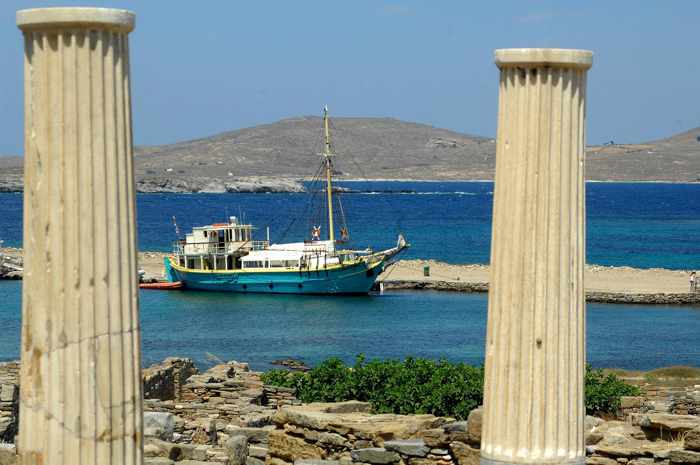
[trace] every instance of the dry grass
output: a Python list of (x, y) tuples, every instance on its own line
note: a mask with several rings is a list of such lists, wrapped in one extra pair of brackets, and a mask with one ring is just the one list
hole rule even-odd
[(683, 449), (685, 446), (685, 441), (689, 431), (679, 432), (664, 431), (663, 428), (660, 428), (658, 439), (660, 440), (669, 442), (669, 445), (674, 448)]
[(646, 376), (650, 376), (654, 378), (681, 379), (700, 379), (700, 368), (685, 366), (671, 366), (652, 370), (646, 373)]
[(691, 385), (700, 383), (700, 368), (688, 366), (672, 366), (670, 367), (664, 367), (648, 371), (628, 370), (616, 368), (604, 369), (604, 373), (610, 373), (614, 374), (618, 377), (634, 384), (640, 384), (644, 382), (652, 383), (661, 386), (678, 386), (676, 387)]

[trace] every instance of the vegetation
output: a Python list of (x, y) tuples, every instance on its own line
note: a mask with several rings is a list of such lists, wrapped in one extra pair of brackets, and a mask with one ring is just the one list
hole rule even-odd
[(623, 396), (637, 396), (641, 393), (638, 387), (626, 383), (613, 373), (605, 373), (601, 370), (595, 370), (587, 365), (585, 376), (585, 400), (586, 412), (591, 415), (614, 414), (620, 408), (620, 398)]
[[(403, 360), (367, 360), (360, 354), (352, 368), (336, 357), (328, 359), (306, 373), (288, 371), (281, 369), (272, 370), (263, 374), (262, 379), (265, 384), (294, 388), (297, 396), (302, 402), (338, 402), (352, 399), (370, 402), (375, 413), (388, 413), (411, 414), (430, 413), (440, 416), (449, 416), (464, 420), (471, 410), (483, 403), (483, 368), (470, 366), (463, 363), (451, 363), (445, 360), (438, 361), (410, 358)], [(620, 380), (617, 376), (587, 367), (585, 376), (586, 388), (586, 411), (590, 414), (612, 414), (619, 408), (621, 396), (639, 395), (639, 389)]]
[(483, 399), (483, 368), (459, 363), (410, 358), (403, 360), (372, 360), (367, 362), (361, 354), (351, 368), (337, 358), (328, 359), (307, 373), (291, 372), (284, 370), (271, 370), (263, 375), (263, 381), (267, 384), (279, 385), (294, 388), (298, 398), (304, 402), (335, 402), (353, 399), (370, 402), (375, 412), (407, 414), (431, 413), (440, 416), (453, 416), (464, 420), (472, 409), (481, 404)]
[(681, 387), (696, 384), (700, 378), (700, 368), (689, 366), (672, 366), (654, 369), (649, 371), (629, 370), (616, 368), (614, 369), (605, 369), (604, 373), (613, 373), (624, 380), (643, 380), (649, 383), (652, 383), (658, 386)]
[(646, 373), (645, 376), (654, 379), (700, 379), (700, 368), (685, 366), (671, 366), (652, 370)]

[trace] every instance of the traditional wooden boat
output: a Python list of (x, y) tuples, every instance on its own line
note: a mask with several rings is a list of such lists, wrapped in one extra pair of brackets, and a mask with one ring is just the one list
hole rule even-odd
[(191, 289), (242, 292), (310, 294), (366, 294), (371, 290), (377, 278), (389, 261), (409, 246), (401, 234), (395, 247), (376, 252), (371, 249), (356, 250), (341, 248), (349, 241), (349, 232), (343, 216), (343, 226), (339, 228), (340, 240), (336, 240), (336, 227), (334, 223), (333, 152), (330, 139), (328, 109), (323, 107), (324, 148), (321, 157), (321, 166), (317, 172), (325, 178), (325, 210), (327, 214), (327, 240), (321, 240), (321, 224), (314, 224), (309, 231), (310, 237), (303, 241), (290, 243), (270, 244), (269, 240), (253, 240), (254, 225), (241, 222), (236, 216), (229, 217), (227, 222), (196, 227), (183, 239), (177, 241), (173, 255), (165, 258), (166, 278), (171, 282), (181, 282), (185, 289)]

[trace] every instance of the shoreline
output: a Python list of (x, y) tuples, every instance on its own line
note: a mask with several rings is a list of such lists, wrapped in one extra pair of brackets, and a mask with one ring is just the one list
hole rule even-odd
[[(656, 268), (642, 269), (627, 267), (612, 267), (596, 265), (586, 265), (584, 277), (586, 290), (586, 301), (595, 303), (676, 305), (689, 305), (700, 304), (700, 292), (689, 293), (688, 271)], [(432, 290), (436, 291), (478, 293), (488, 292), (489, 284), (489, 265), (453, 265), (431, 260), (402, 260), (388, 267), (378, 280), (387, 289)], [(425, 266), (430, 268), (429, 276), (423, 276)]]
[[(700, 293), (693, 294), (687, 293), (657, 293), (653, 294), (614, 292), (599, 292), (586, 290), (586, 303), (628, 304), (647, 305), (700, 305)], [(428, 290), (442, 292), (488, 293), (489, 283), (474, 283), (466, 282), (460, 283), (445, 281), (434, 281), (430, 282), (418, 281), (394, 281), (390, 280), (384, 281), (379, 280), (385, 284), (384, 290)]]
[[(689, 293), (688, 271), (657, 268), (643, 269), (624, 266), (620, 267), (593, 265), (586, 265), (584, 276), (587, 302), (596, 303), (662, 305), (700, 305), (700, 292)], [(489, 266), (480, 264), (451, 264), (434, 260), (409, 259), (399, 261), (387, 267), (377, 280), (376, 288), (378, 291), (383, 284), (383, 290), (428, 290), (446, 292), (485, 293), (489, 288)], [(170, 254), (163, 252), (143, 251), (138, 253), (138, 267), (145, 272), (144, 281), (150, 282), (163, 280), (163, 258)], [(21, 256), (21, 249), (13, 248), (4, 248), (0, 251), (15, 257)], [(425, 266), (429, 268), (429, 276), (424, 276)]]
[[(263, 177), (255, 177), (251, 176), (244, 179), (231, 180), (208, 178), (204, 180), (197, 178), (137, 178), (136, 189), (137, 194), (248, 194), (275, 194), (306, 193), (303, 183), (311, 181), (306, 177), (298, 177), (280, 178), (274, 182), (268, 179), (260, 181)], [(341, 183), (384, 182), (411, 183), (493, 183), (494, 179), (458, 179), (454, 178), (440, 179), (388, 178), (375, 178), (367, 179), (338, 177), (336, 181)], [(698, 185), (700, 181), (646, 180), (610, 180), (588, 179), (584, 183), (607, 184), (659, 184), (682, 185)], [(3, 179), (0, 169), (0, 193), (7, 194), (22, 194), (24, 189), (21, 181)], [(348, 193), (366, 193), (371, 191), (359, 190)]]

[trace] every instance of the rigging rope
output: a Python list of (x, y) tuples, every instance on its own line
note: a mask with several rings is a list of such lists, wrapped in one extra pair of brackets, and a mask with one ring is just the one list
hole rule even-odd
[(309, 184), (309, 189), (312, 193), (311, 197), (307, 203), (302, 215), (293, 215), (287, 226), (283, 232), (280, 238), (280, 242), (284, 241), (292, 227), (295, 225), (299, 218), (305, 218), (309, 213), (314, 202), (314, 198), (317, 196), (318, 192), (314, 192), (312, 188), (320, 177), (323, 166), (322, 164), (316, 171)]

